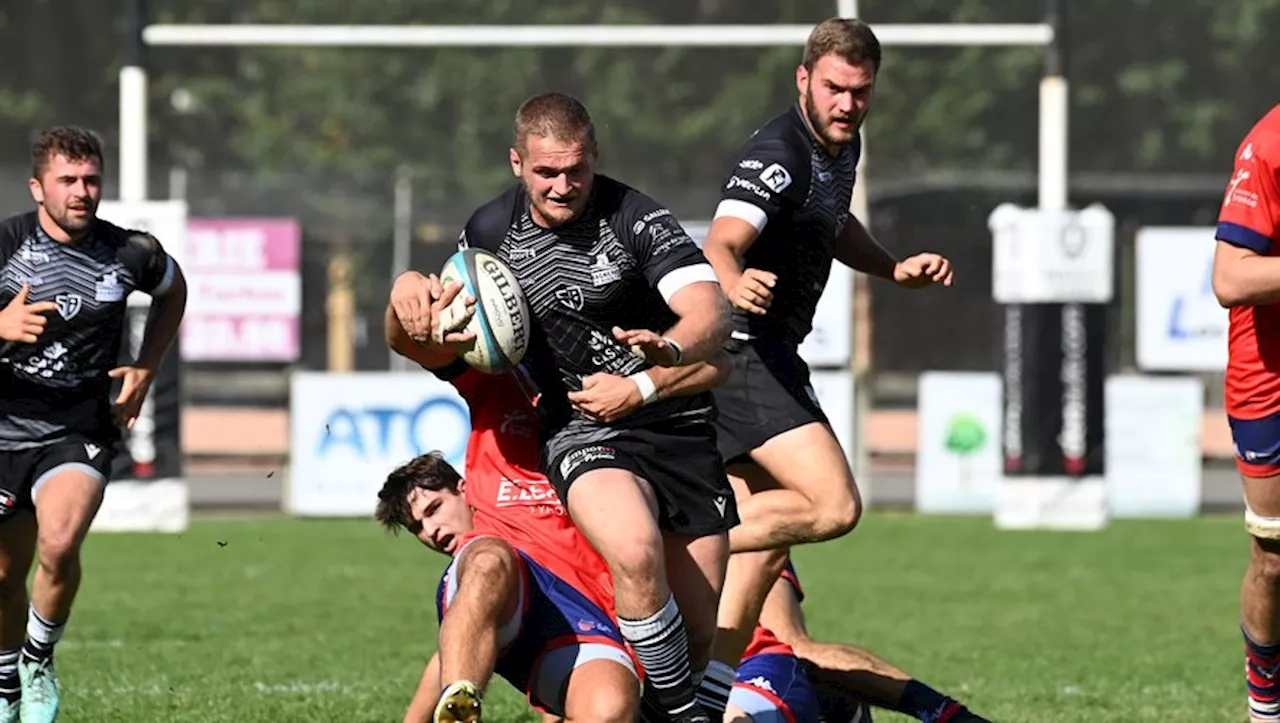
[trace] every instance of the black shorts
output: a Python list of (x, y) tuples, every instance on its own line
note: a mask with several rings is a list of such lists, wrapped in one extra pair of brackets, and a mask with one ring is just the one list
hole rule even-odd
[(750, 452), (780, 434), (813, 422), (828, 423), (811, 384), (809, 368), (792, 345), (761, 339), (748, 341), (731, 341), (726, 348), (734, 362), (728, 380), (712, 390), (718, 413), (714, 423), (720, 454), (727, 465), (746, 461)]
[(659, 506), (658, 527), (665, 531), (697, 537), (719, 534), (737, 525), (739, 521), (733, 492), (717, 449), (714, 429), (708, 421), (693, 422), (667, 422), (648, 425), (642, 428), (624, 429), (608, 439), (570, 446), (550, 460), (547, 474), (560, 497), (567, 507), (568, 491), (575, 480), (587, 472), (600, 469), (624, 469), (648, 481), (655, 493)]
[(105, 483), (109, 479), (116, 450), (113, 442), (106, 440), (94, 440), (79, 434), (47, 445), (19, 450), (0, 450), (0, 523), (21, 509), (34, 511), (34, 494), (45, 479), (71, 468), (78, 468), (89, 474), (100, 476)]

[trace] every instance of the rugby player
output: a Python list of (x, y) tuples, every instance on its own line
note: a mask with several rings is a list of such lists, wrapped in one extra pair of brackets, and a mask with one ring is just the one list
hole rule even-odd
[[(60, 687), (52, 653), (63, 635), (82, 576), (79, 549), (101, 504), (122, 426), (132, 428), (155, 375), (178, 330), (185, 309), (186, 285), (180, 268), (151, 234), (119, 228), (95, 216), (102, 193), (103, 156), (100, 141), (91, 131), (76, 127), (57, 127), (44, 131), (32, 146), (32, 175), (28, 184), (37, 209), (0, 222), (0, 424), (0, 638), (0, 723), (54, 721), (59, 709)], [(154, 297), (138, 356), (132, 365), (118, 366), (128, 295), (136, 290)], [(37, 565), (29, 601), (26, 581), (34, 555)], [(110, 398), (113, 379), (123, 384), (117, 397)]]
[[(714, 406), (709, 393), (678, 397), (655, 397), (647, 369), (691, 365), (715, 356), (729, 335), (729, 309), (712, 268), (669, 210), (642, 193), (596, 171), (597, 147), (591, 117), (577, 99), (549, 92), (529, 99), (518, 109), (510, 164), (520, 183), (474, 212), (459, 243), (493, 252), (514, 272), (537, 321), (526, 361), (542, 396), (548, 435), (544, 452), (549, 478), (577, 526), (608, 563), (613, 576), (620, 629), (648, 673), (655, 701), (674, 721), (704, 721), (710, 718), (695, 698), (694, 681), (701, 672), (711, 707), (721, 709), (733, 679), (731, 666), (706, 666), (716, 628), (716, 612), (728, 551), (728, 530), (738, 521), (736, 508), (711, 423)], [(596, 413), (608, 399), (638, 387), (648, 404), (623, 418)]]
[[(798, 348), (811, 329), (816, 305), (824, 290), (833, 260), (907, 288), (952, 284), (952, 270), (946, 257), (926, 252), (900, 261), (880, 245), (849, 211), (860, 149), (859, 129), (868, 112), (881, 59), (880, 45), (869, 27), (862, 21), (838, 18), (825, 21), (812, 30), (796, 73), (798, 103), (760, 128), (734, 158), (703, 250), (734, 308), (732, 338), (727, 347), (734, 361), (729, 381), (713, 390), (718, 412), (715, 423), (719, 448), (731, 476), (742, 479), (755, 494), (740, 502), (741, 523), (729, 533), (733, 553), (774, 549), (837, 538), (854, 529), (862, 510), (853, 473), (817, 399)], [(772, 580), (759, 576), (761, 584), (747, 594), (732, 596), (732, 608), (721, 607), (721, 629), (735, 632), (716, 640), (716, 659), (738, 660)]]
[[(444, 290), (437, 278), (409, 272), (397, 279), (384, 321), (391, 348), (455, 385), (471, 409), (472, 431), (467, 449), (466, 482), (437, 455), (424, 455), (390, 474), (381, 493), (376, 515), (390, 529), (408, 528), (427, 546), (455, 557), (442, 580), (437, 601), (442, 619), (438, 652), (429, 665), (405, 721), (444, 720), (477, 720), (484, 686), (495, 670), (528, 696), (535, 708), (573, 720), (610, 721), (635, 720), (638, 695), (636, 668), (616, 628), (609, 568), (572, 523), (539, 465), (539, 414), (532, 401), (536, 394), (521, 368), (497, 377), (478, 373), (457, 358), (457, 350), (470, 336), (440, 329), (440, 315), (458, 293), (457, 285)], [(721, 380), (728, 367), (723, 354), (715, 363), (644, 371), (661, 398), (698, 392)], [(597, 413), (627, 416), (645, 403), (638, 387), (630, 382), (631, 391)]]
[(1280, 257), (1280, 119), (1279, 104), (1254, 125), (1236, 149), (1234, 172), (1224, 194), (1217, 227), (1212, 284), (1219, 302), (1229, 309), (1228, 361), (1225, 379), (1225, 408), (1237, 453), (1237, 466), (1242, 478), (1245, 504), (1245, 525), (1251, 540), (1250, 557), (1241, 590), (1241, 626), (1246, 648), (1246, 672), (1250, 721), (1280, 721), (1280, 548)]
[(937, 691), (868, 651), (851, 645), (817, 642), (809, 636), (802, 607), (804, 593), (794, 567), (788, 558), (766, 598), (759, 625), (769, 629), (803, 661), (817, 693), (825, 721), (870, 721), (868, 704), (909, 715), (925, 723), (985, 723), (985, 719), (973, 713), (962, 703)]

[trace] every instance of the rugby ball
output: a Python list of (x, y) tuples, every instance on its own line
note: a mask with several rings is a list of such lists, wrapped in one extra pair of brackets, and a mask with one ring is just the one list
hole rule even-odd
[(457, 251), (446, 261), (440, 276), (442, 283), (455, 282), (463, 288), (440, 320), (446, 329), (456, 325), (452, 322), (466, 315), (465, 297), (475, 297), (474, 314), (463, 328), (475, 334), (475, 340), (462, 355), (462, 359), (475, 370), (490, 374), (506, 373), (522, 361), (528, 347), (532, 323), (528, 303), (513, 273), (499, 258), (483, 250), (471, 248)]

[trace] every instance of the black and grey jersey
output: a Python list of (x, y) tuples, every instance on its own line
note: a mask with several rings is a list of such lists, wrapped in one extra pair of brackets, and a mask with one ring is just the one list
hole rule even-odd
[(58, 311), (47, 313), (45, 329), (35, 343), (0, 342), (0, 450), (29, 448), (55, 442), (71, 434), (91, 434), (99, 437), (116, 435), (109, 417), (110, 369), (118, 366), (128, 295), (137, 290), (157, 296), (166, 292), (175, 276), (175, 265), (156, 238), (142, 232), (123, 229), (97, 219), (89, 235), (77, 242), (63, 244), (46, 235), (33, 211), (0, 222), (0, 309), (8, 305), (26, 284), (30, 287), (29, 303), (53, 301)]
[(537, 225), (530, 215), (528, 195), (518, 185), (475, 211), (461, 235), (458, 246), (484, 249), (496, 255), (511, 269), (527, 299), (536, 322), (528, 354), (530, 372), (543, 396), (539, 406), (547, 410), (552, 432), (567, 425), (591, 434), (676, 417), (709, 419), (713, 408), (710, 394), (667, 398), (647, 406), (614, 425), (600, 425), (572, 414), (564, 397), (569, 391), (581, 389), (582, 379), (597, 372), (625, 376), (647, 369), (648, 364), (615, 339), (612, 329), (647, 329), (661, 333), (677, 321), (666, 300), (692, 282), (716, 282), (713, 269), (670, 211), (642, 193), (606, 176), (596, 175), (590, 203), (582, 216), (566, 226), (550, 229)]
[(726, 178), (715, 217), (733, 216), (751, 223), (760, 233), (743, 258), (743, 267), (773, 272), (777, 277), (773, 301), (766, 315), (756, 315), (734, 310), (734, 336), (741, 339), (765, 337), (798, 346), (811, 331), (815, 310), (829, 277), (835, 242), (848, 220), (860, 149), (860, 139), (842, 148), (839, 154), (832, 157), (815, 139), (795, 106), (758, 129), (739, 151)]

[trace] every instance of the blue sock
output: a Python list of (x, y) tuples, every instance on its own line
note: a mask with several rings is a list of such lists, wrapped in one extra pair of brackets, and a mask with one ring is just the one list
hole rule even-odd
[(1242, 624), (1241, 628), (1246, 644), (1246, 676), (1251, 716), (1257, 720), (1280, 721), (1280, 652), (1280, 644), (1265, 645), (1257, 642), (1245, 631)]
[(924, 723), (943, 723), (964, 708), (959, 703), (917, 680), (911, 679), (906, 685), (897, 711), (913, 716)]

